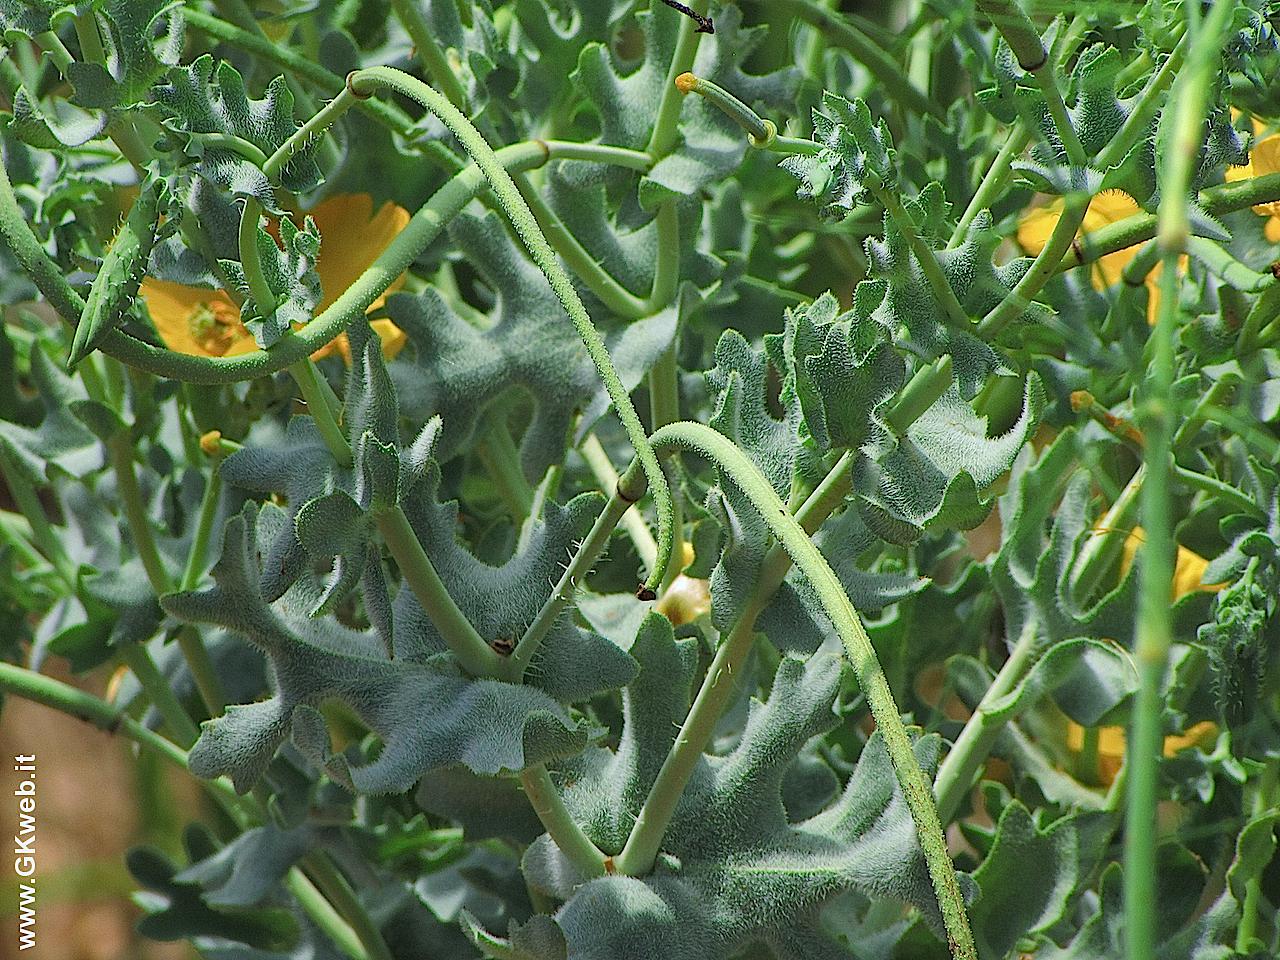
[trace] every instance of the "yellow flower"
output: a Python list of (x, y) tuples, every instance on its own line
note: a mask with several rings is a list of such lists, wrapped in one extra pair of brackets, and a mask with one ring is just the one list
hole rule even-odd
[[(1143, 212), (1136, 202), (1128, 195), (1120, 191), (1111, 190), (1095, 195), (1091, 200), (1081, 225), (1081, 232), (1087, 234)], [(1019, 243), (1028, 254), (1036, 255), (1044, 248), (1063, 211), (1064, 199), (1058, 198), (1046, 206), (1031, 210), (1020, 221), (1016, 235)], [(1091, 277), (1094, 288), (1101, 291), (1120, 281), (1124, 270), (1138, 253), (1139, 246), (1132, 246), (1103, 256), (1091, 267)], [(1158, 281), (1161, 266), (1158, 262), (1144, 280), (1148, 293), (1148, 322), (1154, 324), (1159, 304)]]
[[(1280, 133), (1260, 138), (1254, 145), (1249, 155), (1249, 163), (1240, 167), (1228, 167), (1225, 173), (1225, 179), (1230, 182), (1280, 172)], [(1273, 201), (1252, 206), (1254, 213), (1268, 218), (1264, 228), (1266, 238), (1273, 243), (1280, 243), (1280, 201)], [(1264, 128), (1255, 118), (1254, 123), (1255, 133), (1260, 136)]]
[[(1196, 590), (1212, 592), (1220, 590), (1226, 584), (1203, 584), (1202, 579), (1209, 561), (1185, 547), (1178, 545), (1172, 589), (1172, 599), (1176, 600)], [(1124, 758), (1126, 741), (1124, 728), (1119, 726), (1099, 727), (1097, 745), (1098, 767), (1092, 774), (1095, 781), (1103, 785), (1110, 785), (1119, 771)], [(1165, 736), (1163, 751), (1164, 757), (1171, 757), (1185, 748), (1211, 743), (1217, 734), (1217, 725), (1210, 721), (1201, 721), (1182, 733)], [(1145, 541), (1142, 527), (1137, 527), (1126, 538), (1120, 565), (1120, 578), (1127, 575), (1139, 547)], [(1071, 753), (1078, 756), (1084, 747), (1085, 729), (1074, 722), (1068, 721), (1066, 736), (1066, 746)]]
[[(374, 214), (370, 196), (362, 194), (332, 196), (310, 212), (323, 236), (317, 269), (322, 287), (322, 299), (315, 312), (322, 312), (368, 268), (410, 220), (409, 212), (388, 201)], [(159, 334), (169, 348), (182, 353), (211, 356), (234, 356), (260, 349), (241, 321), (239, 308), (226, 291), (205, 289), (146, 277), (139, 290)], [(405, 334), (385, 318), (371, 323), (382, 341), (384, 355), (391, 359), (404, 346)], [(316, 360), (337, 351), (349, 362), (349, 347), (345, 333), (313, 353)], [(369, 305), (372, 311), (384, 305), (385, 293)], [(398, 289), (404, 282), (403, 274), (388, 288), (388, 293)]]

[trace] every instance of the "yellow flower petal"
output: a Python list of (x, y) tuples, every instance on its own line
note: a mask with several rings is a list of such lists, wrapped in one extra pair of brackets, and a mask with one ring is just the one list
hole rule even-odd
[[(1093, 197), (1087, 209), (1081, 225), (1081, 233), (1087, 234), (1141, 212), (1136, 202), (1122, 191), (1107, 191)], [(1017, 231), (1017, 240), (1027, 253), (1034, 255), (1042, 250), (1062, 213), (1064, 201), (1060, 197), (1047, 205), (1031, 211), (1022, 218)], [(1102, 290), (1119, 281), (1124, 269), (1137, 253), (1137, 247), (1131, 247), (1103, 256), (1096, 264), (1091, 274), (1095, 289)]]
[(145, 277), (139, 290), (159, 334), (169, 348), (181, 353), (219, 357), (241, 354), (257, 348), (252, 336), (240, 321), (240, 309), (225, 291), (204, 289)]
[[(1216, 592), (1224, 587), (1225, 583), (1203, 584), (1201, 581), (1208, 564), (1207, 560), (1184, 546), (1178, 544), (1176, 557), (1171, 599), (1175, 601), (1189, 593), (1196, 591)], [(1142, 527), (1135, 527), (1125, 540), (1120, 567), (1121, 578), (1127, 575), (1138, 549), (1146, 541)]]
[[(1095, 778), (1100, 785), (1109, 786), (1114, 780), (1123, 762), (1126, 748), (1126, 730), (1120, 726), (1098, 727), (1097, 755), (1098, 765)], [(1163, 739), (1163, 757), (1170, 758), (1182, 750), (1198, 746), (1209, 746), (1218, 736), (1218, 726), (1211, 721), (1200, 721), (1182, 733), (1168, 735)], [(1079, 755), (1083, 750), (1085, 729), (1072, 721), (1068, 721), (1066, 733), (1066, 747), (1073, 755)]]
[[(1243, 180), (1273, 173), (1280, 173), (1280, 134), (1263, 137), (1254, 144), (1250, 152), (1248, 164), (1238, 167), (1228, 167), (1225, 173), (1225, 179), (1229, 182)], [(1251, 209), (1257, 214), (1269, 218), (1266, 227), (1266, 237), (1272, 242), (1280, 242), (1280, 201), (1274, 201), (1255, 205)], [(1255, 133), (1260, 135), (1264, 128), (1255, 118)]]
[[(323, 311), (364, 273), (409, 221), (409, 212), (391, 202), (386, 203), (374, 214), (369, 195), (338, 195), (319, 204), (311, 213), (323, 236), (318, 268), (323, 294), (316, 313)], [(139, 291), (165, 344), (177, 352), (210, 356), (231, 356), (259, 349), (248, 330), (241, 324), (239, 308), (225, 291), (203, 289), (145, 277)], [(406, 335), (388, 320), (379, 320), (372, 323), (382, 342), (384, 354), (390, 360), (404, 345)], [(349, 362), (349, 347), (344, 333), (311, 355), (318, 359), (336, 351)], [(401, 274), (388, 289), (388, 294), (403, 285), (405, 277)], [(386, 293), (376, 299), (369, 309), (374, 310), (384, 305)]]

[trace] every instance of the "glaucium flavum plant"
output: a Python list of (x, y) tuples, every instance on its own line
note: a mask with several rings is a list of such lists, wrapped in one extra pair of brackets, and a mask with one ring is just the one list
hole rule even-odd
[[(1280, 956), (1280, 726), (1276, 612), (1280, 574), (1280, 9), (1265, 0), (1090, 2), (1053, 8), (1010, 0), (669, 2), (665, 0), (192, 0), (3, 0), (0, 386), (0, 690), (78, 716), (197, 777), (209, 800), (180, 837), (152, 834), (128, 855), (144, 935), (226, 960), (736, 960), (984, 958), (1192, 960)], [(78, 676), (116, 671), (104, 699), (46, 675), (62, 659)]]

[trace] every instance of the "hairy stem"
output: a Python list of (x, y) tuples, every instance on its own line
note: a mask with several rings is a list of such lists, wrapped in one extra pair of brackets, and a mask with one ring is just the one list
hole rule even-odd
[[(858, 616), (831, 567), (759, 471), (732, 441), (705, 424), (682, 422), (663, 427), (653, 435), (654, 448), (665, 455), (677, 449), (688, 449), (714, 462), (752, 502), (771, 531), (805, 576), (840, 638), (882, 736), (913, 819), (955, 957), (971, 960), (977, 956), (956, 874), (950, 860), (929, 785), (914, 756), (910, 740), (870, 640)], [(656, 840), (646, 833), (646, 849), (660, 842), (660, 831)]]
[(354, 890), (330, 858), (321, 851), (315, 851), (306, 855), (303, 860), (303, 867), (323, 895), (324, 900), (334, 908), (338, 917), (346, 919), (342, 928), (332, 928), (345, 933), (348, 928), (356, 939), (356, 944), (347, 943), (344, 948), (354, 956), (357, 948), (370, 960), (393, 960), (392, 954), (379, 929), (363, 906)]
[(628, 510), (644, 493), (645, 479), (642, 472), (632, 471), (616, 482), (614, 491), (562, 574), (553, 591), (523, 635), (508, 660), (509, 674), (512, 680), (520, 681), (543, 640), (556, 620), (573, 599), (581, 582), (607, 547), (610, 536)]
[[(646, 150), (655, 161), (669, 154), (675, 147), (678, 136), (678, 124), (682, 101), (682, 94), (675, 83), (678, 77), (692, 69), (701, 35), (696, 32), (693, 19), (670, 11), (658, 11), (653, 15), (664, 16), (681, 16), (676, 45), (668, 70), (651, 135)], [(709, 0), (691, 0), (689, 6), (696, 14), (705, 15), (709, 4)]]
[(474, 676), (500, 676), (503, 672), (503, 660), (483, 639), (458, 607), (447, 590), (400, 507), (396, 506), (376, 513), (375, 520), (379, 531), (400, 568), (402, 576), (463, 667)]
[[(767, 554), (748, 605), (739, 616), (728, 637), (721, 642), (687, 716), (652, 785), (617, 863), (619, 872), (629, 875), (648, 873), (652, 866), (669, 823), (688, 781), (707, 746), (734, 689), (734, 675), (740, 671), (752, 647), (756, 618), (769, 605), (793, 563), (787, 551), (776, 544)], [(812, 534), (839, 505), (850, 488), (852, 456), (846, 453), (796, 513), (796, 521), (807, 534)]]
[(671, 556), (673, 524), (671, 492), (631, 400), (616, 371), (603, 340), (593, 324), (570, 279), (564, 271), (506, 168), (471, 122), (441, 94), (415, 78), (391, 68), (375, 67), (357, 71), (348, 80), (350, 88), (360, 97), (384, 88), (412, 98), (438, 117), (454, 135), (481, 170), (535, 264), (541, 269), (582, 339), (646, 473), (658, 514), (658, 553), (656, 566), (651, 570), (643, 590), (652, 594), (661, 583)]
[(608, 872), (606, 857), (585, 834), (565, 806), (560, 794), (543, 764), (537, 764), (520, 773), (520, 779), (532, 807), (553, 841), (563, 854), (588, 878), (601, 876)]
[[(619, 475), (598, 438), (592, 432), (582, 443), (579, 450), (602, 491), (611, 492), (615, 490), (619, 481)], [(634, 505), (623, 514), (621, 522), (643, 564), (651, 568), (656, 561), (657, 545), (638, 508)]]
[(468, 109), (467, 96), (459, 78), (450, 66), (443, 50), (436, 41), (431, 29), (416, 0), (391, 0), (391, 6), (413, 43), (415, 52), (431, 80), (454, 105), (461, 110)]
[(939, 768), (934, 787), (940, 821), (944, 824), (951, 822), (965, 795), (973, 784), (974, 775), (985, 760), (1002, 730), (1015, 717), (1008, 711), (993, 716), (990, 707), (1011, 692), (1030, 667), (1036, 648), (1036, 636), (1032, 622), (1028, 621), (1009, 656), (961, 732)]

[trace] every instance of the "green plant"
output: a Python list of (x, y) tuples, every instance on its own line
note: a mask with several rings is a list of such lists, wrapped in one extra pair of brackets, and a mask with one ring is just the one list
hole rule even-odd
[[(206, 956), (597, 958), (878, 957), (1209, 958), (1274, 955), (1278, 940), (1276, 599), (1280, 576), (1276, 370), (1280, 368), (1280, 23), (1266, 2), (1096, 4), (1038, 23), (1015, 0), (897, 3), (866, 20), (826, 0), (744, 5), (626, 0), (355, 0), (341, 3), (0, 0), (4, 30), (0, 288), (8, 305), (0, 349), (0, 552), (7, 642), (0, 689), (78, 715), (192, 771), (214, 804), (186, 833), (187, 865), (143, 847), (130, 856), (150, 937), (189, 940)], [(82, 674), (119, 661), (133, 678), (110, 703), (40, 674), (50, 654)]]

